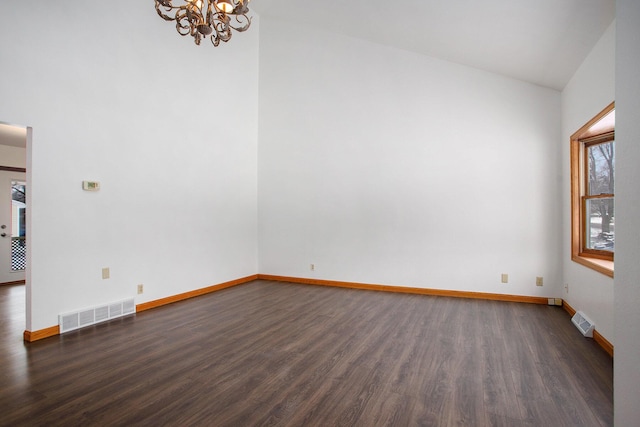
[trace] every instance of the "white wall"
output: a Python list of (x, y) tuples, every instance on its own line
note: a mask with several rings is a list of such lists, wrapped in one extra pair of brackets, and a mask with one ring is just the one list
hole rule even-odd
[[(0, 59), (2, 66), (0, 120), (34, 127), (30, 180), (33, 188), (32, 293), (33, 314), (28, 320), (31, 331), (54, 325), (60, 312), (134, 295), (137, 283), (145, 283), (145, 294), (136, 297), (139, 303), (260, 272), (272, 274), (395, 285), (528, 295), (562, 296), (594, 318), (600, 332), (613, 342), (613, 300), (610, 279), (568, 261), (567, 220), (568, 188), (567, 175), (568, 136), (613, 98), (612, 65), (597, 58), (611, 58), (613, 26), (605, 35), (563, 93), (561, 133), (559, 93), (473, 69), (355, 39), (254, 18), (254, 29), (217, 48), (177, 36), (172, 24), (162, 21), (148, 4), (120, 1), (108, 12), (94, 4), (79, 9), (70, 1), (58, 2), (56, 8), (34, 8), (15, 3), (0, 6), (5, 22), (0, 28)], [(256, 227), (256, 167), (260, 177), (260, 263), (258, 267)], [(259, 168), (257, 162), (258, 30), (260, 25), (260, 127)], [(22, 17), (26, 15), (44, 37), (13, 37), (21, 31)], [(96, 194), (80, 191), (82, 179), (100, 180), (103, 189)], [(595, 81), (601, 82), (584, 98), (576, 99), (577, 88)], [(100, 268), (110, 266), (112, 279), (100, 280)], [(221, 74), (230, 81), (227, 85), (208, 84)], [(545, 276), (544, 288), (533, 285), (538, 275)], [(71, 16), (75, 24), (67, 28), (58, 24)], [(499, 284), (502, 272), (510, 274), (509, 284)], [(562, 283), (570, 283), (570, 295), (562, 295)], [(230, 113), (219, 121), (216, 112)]]
[[(560, 130), (560, 96), (559, 92), (443, 61), (339, 35), (297, 27), (262, 18), (260, 56), (259, 239), (260, 273), (379, 284), (554, 297), (561, 296), (561, 257)], [(510, 283), (500, 284), (500, 273), (509, 273)], [(544, 276), (545, 286), (535, 287), (535, 276)]]
[(614, 420), (616, 426), (629, 426), (638, 425), (640, 418), (640, 406), (637, 401), (640, 394), (640, 261), (640, 193), (638, 185), (640, 181), (640, 145), (638, 136), (640, 135), (640, 83), (637, 72), (640, 68), (640, 52), (637, 48), (640, 44), (640, 3), (636, 0), (618, 0), (616, 4), (617, 16), (616, 44), (616, 227), (615, 292), (615, 335), (614, 384)]
[[(257, 128), (258, 16), (251, 31), (235, 35), (231, 43), (215, 48), (207, 41), (197, 48), (191, 39), (178, 36), (173, 25), (156, 15), (152, 2), (113, 1), (108, 8), (93, 2), (82, 3), (65, 0), (47, 8), (19, 2), (1, 4), (0, 53), (3, 77), (0, 81), (0, 121), (33, 126), (30, 177), (31, 203), (31, 314), (27, 320), (27, 329), (38, 330), (56, 325), (58, 313), (135, 296), (137, 283), (145, 284), (145, 293), (136, 297), (137, 304), (253, 274), (257, 271), (257, 223)], [(81, 180), (100, 180), (103, 189), (94, 193), (81, 191)], [(112, 269), (109, 281), (100, 279), (103, 266)]]
[(613, 279), (571, 260), (571, 221), (570, 166), (570, 136), (574, 133), (612, 102), (615, 97), (615, 21), (609, 27), (562, 92), (562, 139), (561, 143), (563, 174), (562, 188), (563, 192), (563, 249), (562, 253), (564, 281), (568, 286), (568, 292), (563, 288), (563, 297), (574, 309), (583, 311), (595, 324), (598, 331), (609, 341), (614, 344), (614, 290)]
[(26, 149), (24, 148), (2, 145), (0, 145), (0, 166), (14, 167), (18, 167), (23, 168), (26, 166)]

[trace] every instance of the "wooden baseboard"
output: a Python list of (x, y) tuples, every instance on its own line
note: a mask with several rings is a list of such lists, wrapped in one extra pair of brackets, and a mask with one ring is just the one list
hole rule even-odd
[[(598, 344), (613, 358), (614, 356), (614, 347), (612, 343), (611, 343), (595, 329), (593, 332), (593, 337), (594, 341)], [(572, 307), (565, 301), (563, 301), (563, 307), (570, 317), (574, 317), (576, 310)]]
[(259, 275), (252, 275), (246, 277), (219, 284), (172, 296), (136, 305), (136, 312), (139, 312), (162, 306), (198, 296), (221, 290), (227, 288), (252, 281), (257, 279)]
[(18, 172), (25, 173), (26, 173), (26, 168), (19, 167), (15, 167), (7, 166), (0, 165), (0, 171)]
[(563, 301), (563, 307), (566, 312), (572, 317), (575, 315), (576, 311), (573, 307), (572, 307), (565, 301)]
[(548, 305), (548, 298), (544, 297), (525, 296), (462, 291), (421, 288), (359, 283), (303, 278), (270, 275), (258, 274), (258, 279), (265, 280), (280, 281), (305, 284), (328, 286), (389, 292), (418, 294), (423, 295), (465, 298), (527, 303)]
[(614, 355), (614, 346), (596, 330), (594, 330), (593, 333), (593, 337), (594, 341), (600, 345), (613, 359)]
[(59, 326), (58, 325), (35, 331), (31, 331), (25, 330), (23, 334), (23, 338), (25, 342), (32, 342), (60, 334)]
[(6, 282), (0, 283), (0, 286), (9, 285), (18, 285), (27, 283), (24, 281), (26, 280), (20, 280), (16, 281)]
[[(201, 295), (205, 294), (252, 281), (257, 279), (257, 275), (253, 275), (247, 277), (207, 287), (161, 299), (137, 305), (136, 308), (136, 312), (142, 311), (179, 301)], [(23, 338), (25, 342), (32, 342), (60, 334), (59, 326), (58, 325), (35, 331), (31, 331), (25, 330), (23, 334)]]
[[(407, 287), (326, 280), (258, 274), (172, 296), (136, 305), (136, 313), (224, 289), (256, 280), (269, 280), (305, 284), (377, 291), (464, 298), (539, 304), (548, 305), (548, 298), (540, 297), (474, 292)], [(51, 327), (35, 331), (24, 331), (23, 337), (25, 342), (32, 342), (60, 334), (59, 325)], [(614, 346), (594, 329), (593, 339), (613, 358)], [(576, 311), (567, 302), (563, 300), (563, 308), (572, 317)]]

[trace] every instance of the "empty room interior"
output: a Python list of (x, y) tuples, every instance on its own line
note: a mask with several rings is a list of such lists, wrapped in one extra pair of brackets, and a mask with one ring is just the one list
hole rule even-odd
[[(109, 4), (62, 2), (3, 2), (0, 6), (0, 175), (3, 187), (0, 307), (3, 370), (0, 425), (124, 425), (640, 425), (640, 363), (640, 190), (640, 78), (640, 5), (636, 0), (432, 1), (367, 2), (259, 0), (229, 2), (236, 8), (225, 15), (221, 0), (114, 1)], [(172, 5), (205, 6), (236, 22), (230, 39), (177, 31)], [(16, 264), (15, 247), (24, 248), (24, 265)]]

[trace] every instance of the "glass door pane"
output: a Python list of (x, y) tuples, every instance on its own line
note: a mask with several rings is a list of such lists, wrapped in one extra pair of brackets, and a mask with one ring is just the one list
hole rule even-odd
[(12, 181), (11, 186), (12, 199), (11, 214), (11, 271), (20, 271), (25, 270), (26, 264), (26, 183), (19, 181)]

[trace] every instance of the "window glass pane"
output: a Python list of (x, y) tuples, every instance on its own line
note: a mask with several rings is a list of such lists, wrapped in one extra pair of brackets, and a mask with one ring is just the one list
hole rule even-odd
[(614, 246), (615, 226), (613, 213), (614, 209), (614, 198), (599, 198), (597, 199), (590, 199), (586, 200), (587, 227), (586, 232), (586, 247), (589, 249), (604, 250), (614, 252)]
[(588, 174), (589, 180), (588, 184), (587, 195), (614, 194), (614, 171), (615, 167), (614, 146), (614, 141), (607, 142), (593, 145), (587, 147), (588, 163)]

